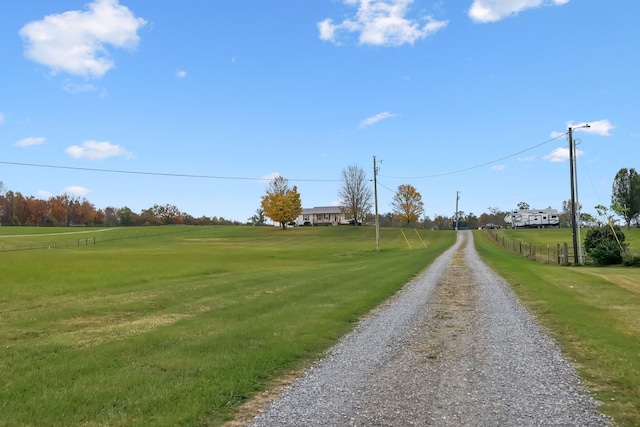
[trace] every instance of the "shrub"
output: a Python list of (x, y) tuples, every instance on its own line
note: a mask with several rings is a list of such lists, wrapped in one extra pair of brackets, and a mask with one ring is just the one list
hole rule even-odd
[(601, 265), (606, 265), (621, 264), (626, 253), (626, 249), (628, 245), (625, 241), (625, 237), (618, 226), (611, 227), (607, 226), (596, 227), (588, 230), (585, 240), (585, 250), (590, 259), (595, 263)]

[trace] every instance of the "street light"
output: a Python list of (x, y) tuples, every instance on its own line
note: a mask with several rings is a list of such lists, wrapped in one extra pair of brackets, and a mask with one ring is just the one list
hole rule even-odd
[(572, 133), (574, 129), (585, 128), (590, 128), (589, 123), (572, 129), (572, 127), (568, 128), (569, 144), (570, 166), (571, 203), (571, 211), (572, 233), (574, 259), (574, 264), (579, 264), (581, 259), (579, 244), (577, 237), (576, 225), (576, 183), (574, 167), (575, 149), (573, 142)]

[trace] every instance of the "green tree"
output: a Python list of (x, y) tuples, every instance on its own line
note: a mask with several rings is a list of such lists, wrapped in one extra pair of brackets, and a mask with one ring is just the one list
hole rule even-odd
[(587, 232), (584, 244), (585, 250), (589, 258), (599, 265), (608, 265), (619, 264), (623, 262), (624, 257), (628, 245), (625, 241), (625, 236), (617, 225), (606, 224), (598, 227), (590, 228)]
[(258, 208), (253, 216), (248, 219), (248, 223), (254, 226), (260, 226), (265, 224), (265, 217), (264, 210), (260, 208)]
[(424, 206), (421, 195), (410, 183), (405, 185), (399, 185), (391, 204), (396, 218), (400, 221), (409, 224), (418, 220), (424, 211)]
[(131, 209), (126, 206), (125, 207), (117, 209), (115, 213), (116, 221), (119, 226), (130, 226), (134, 225), (135, 221), (134, 214)]
[(296, 185), (289, 189), (288, 180), (281, 176), (276, 176), (270, 183), (265, 195), (262, 197), (261, 206), (265, 216), (280, 224), (284, 230), (287, 223), (295, 220), (302, 212), (301, 200)]
[(628, 229), (630, 229), (631, 222), (635, 220), (638, 226), (638, 218), (640, 214), (640, 177), (634, 168), (621, 168), (615, 176), (612, 186), (612, 194), (611, 199), (612, 209), (621, 216), (624, 220)]

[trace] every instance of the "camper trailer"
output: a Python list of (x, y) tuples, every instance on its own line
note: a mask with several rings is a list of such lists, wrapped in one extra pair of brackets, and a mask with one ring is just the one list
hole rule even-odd
[(507, 214), (504, 219), (507, 224), (511, 224), (511, 228), (536, 228), (559, 227), (560, 223), (559, 214), (557, 210), (548, 208), (550, 209), (537, 210), (533, 209), (521, 210), (515, 210)]

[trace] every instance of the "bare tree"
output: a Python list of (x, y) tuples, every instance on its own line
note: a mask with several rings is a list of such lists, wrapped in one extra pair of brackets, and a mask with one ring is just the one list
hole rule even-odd
[(341, 209), (346, 218), (353, 220), (355, 225), (365, 220), (366, 215), (370, 213), (372, 206), (372, 193), (367, 181), (365, 171), (356, 165), (352, 165), (342, 171), (342, 187), (338, 194), (341, 201)]

